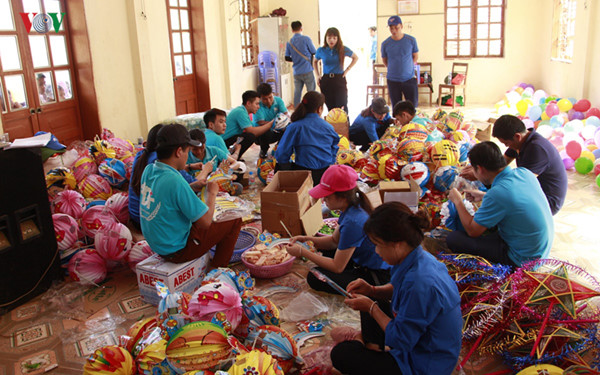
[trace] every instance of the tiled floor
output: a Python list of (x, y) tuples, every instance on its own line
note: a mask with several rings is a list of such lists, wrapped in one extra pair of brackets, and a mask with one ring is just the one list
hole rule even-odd
[[(127, 268), (112, 271), (107, 279), (100, 287), (85, 288), (70, 282), (60, 284), (30, 302), (0, 316), (0, 375), (11, 374), (36, 374), (48, 371), (53, 374), (81, 374), (84, 360), (96, 347), (115, 343), (131, 324), (142, 317), (155, 315), (155, 307), (141, 302), (134, 273)], [(600, 212), (600, 191), (591, 175), (585, 176), (569, 171), (569, 187), (566, 204), (554, 218), (556, 234), (551, 256), (571, 262), (584, 268), (593, 275), (600, 277), (600, 255), (595, 244), (597, 240)], [(276, 284), (294, 287), (299, 291), (293, 294), (279, 293), (270, 297), (278, 307), (285, 309), (287, 305), (300, 291), (307, 290), (305, 279), (309, 264), (298, 262), (291, 273), (273, 281), (257, 281), (258, 289), (264, 290)], [(344, 306), (342, 297), (317, 294), (329, 308), (327, 316), (332, 325), (347, 324), (358, 326), (358, 315)], [(327, 336), (309, 340), (301, 350), (308, 365), (319, 363), (326, 359), (332, 341)], [(503, 367), (497, 358), (481, 358), (474, 355), (465, 368), (468, 374), (481, 374), (497, 371)], [(491, 111), (485, 107), (470, 107), (464, 110), (467, 119), (487, 120)], [(249, 164), (255, 163), (258, 148), (245, 158)], [(292, 334), (298, 331), (293, 323), (284, 323), (283, 327)], [(37, 368), (33, 363), (41, 363)]]

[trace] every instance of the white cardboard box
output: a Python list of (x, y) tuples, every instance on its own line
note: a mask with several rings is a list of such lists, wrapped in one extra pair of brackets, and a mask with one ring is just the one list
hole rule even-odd
[(156, 281), (161, 281), (168, 287), (171, 292), (179, 291), (191, 294), (200, 287), (201, 282), (206, 273), (207, 268), (210, 258), (209, 252), (201, 257), (192, 261), (178, 264), (168, 262), (158, 255), (155, 254), (137, 264), (136, 269), (137, 279), (141, 297), (147, 303), (157, 305), (160, 301), (155, 285)]

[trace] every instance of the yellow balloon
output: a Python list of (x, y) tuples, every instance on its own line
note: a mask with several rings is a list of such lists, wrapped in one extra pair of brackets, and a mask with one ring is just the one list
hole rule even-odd
[(529, 107), (527, 100), (523, 99), (519, 100), (516, 105), (517, 110), (521, 116), (525, 116)]
[(541, 120), (549, 120), (550, 118), (545, 111), (543, 112), (542, 112), (541, 116)]
[(515, 90), (517, 93), (522, 94), (524, 90), (522, 87), (517, 87)]
[(597, 146), (593, 144), (590, 144), (585, 147), (590, 151), (593, 151), (599, 148), (597, 147), (599, 146)]
[(562, 112), (566, 112), (570, 110), (573, 106), (573, 104), (568, 99), (564, 98), (557, 102), (557, 105), (560, 111)]
[(585, 150), (581, 153), (580, 157), (584, 157), (590, 159), (592, 161), (596, 160), (594, 154), (590, 151)]

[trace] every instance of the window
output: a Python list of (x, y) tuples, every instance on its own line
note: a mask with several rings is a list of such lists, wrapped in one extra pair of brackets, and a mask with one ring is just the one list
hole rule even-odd
[(504, 30), (505, 0), (446, 0), (445, 13), (445, 58), (478, 57), (503, 57), (504, 37)]
[(554, 0), (553, 28), (552, 31), (552, 48), (551, 55), (552, 59), (568, 62), (572, 61), (573, 55), (576, 9), (576, 0)]
[(258, 64), (257, 63), (258, 47), (258, 36), (257, 27), (255, 22), (258, 12), (258, 0), (239, 0), (240, 13), (241, 42), (242, 62), (244, 67)]

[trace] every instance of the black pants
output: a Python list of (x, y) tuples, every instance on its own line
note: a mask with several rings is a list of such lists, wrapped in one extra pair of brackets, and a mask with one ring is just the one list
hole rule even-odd
[(392, 109), (398, 102), (402, 101), (402, 96), (403, 94), (405, 99), (413, 103), (414, 107), (418, 107), (418, 89), (416, 77), (411, 79), (403, 82), (392, 81), (388, 80), (388, 87), (390, 98), (392, 102)]
[[(382, 351), (380, 352), (368, 349), (360, 341), (345, 341), (336, 345), (332, 350), (330, 354), (333, 366), (338, 370), (344, 374), (401, 374), (400, 369), (394, 357), (388, 352)], [(367, 343), (377, 344), (382, 350), (385, 346), (385, 334), (377, 322), (367, 313), (361, 312), (361, 331), (363, 340)], [(389, 301), (384, 301), (380, 300), (378, 303), (380, 308), (391, 318), (393, 317)]]
[[(371, 141), (369, 137), (365, 131), (361, 131), (354, 134), (350, 134), (350, 141), (357, 145), (361, 145), (361, 151), (365, 152), (369, 149)], [(381, 138), (387, 129), (387, 125), (377, 127), (376, 132), (379, 138)]]
[(256, 143), (260, 145), (261, 151), (261, 156), (266, 155), (268, 151), (271, 144), (279, 141), (281, 138), (284, 132), (274, 132), (273, 130), (269, 130), (257, 138), (256, 139)]
[[(390, 275), (389, 271), (383, 270), (371, 270), (364, 267), (355, 267), (351, 260), (345, 270), (340, 273), (336, 273), (317, 266), (317, 269), (345, 289), (349, 283), (359, 278), (362, 278), (370, 284), (375, 286), (387, 284), (390, 280)], [(307, 277), (307, 282), (312, 289), (332, 294), (340, 294), (336, 291), (326, 283), (319, 280), (310, 272)]]
[(463, 253), (475, 255), (482, 257), (493, 263), (499, 263), (510, 266), (517, 267), (508, 256), (509, 245), (500, 237), (499, 232), (495, 232), (475, 238), (468, 236), (464, 231), (453, 231), (447, 236), (446, 241), (449, 249), (455, 253)]
[(348, 101), (348, 91), (346, 78), (341, 74), (330, 75), (325, 73), (320, 80), (320, 85), (321, 91), (325, 97), (325, 101), (328, 111), (330, 111), (334, 108), (342, 108), (348, 114), (348, 109), (347, 105)]
[(243, 139), (241, 143), (240, 142), (241, 146), (238, 158), (239, 161), (248, 148), (256, 141), (256, 136), (251, 133), (247, 132), (243, 132), (243, 133), (233, 136), (227, 139), (225, 139), (225, 143), (227, 147), (228, 147), (235, 143), (238, 137), (242, 137)]

